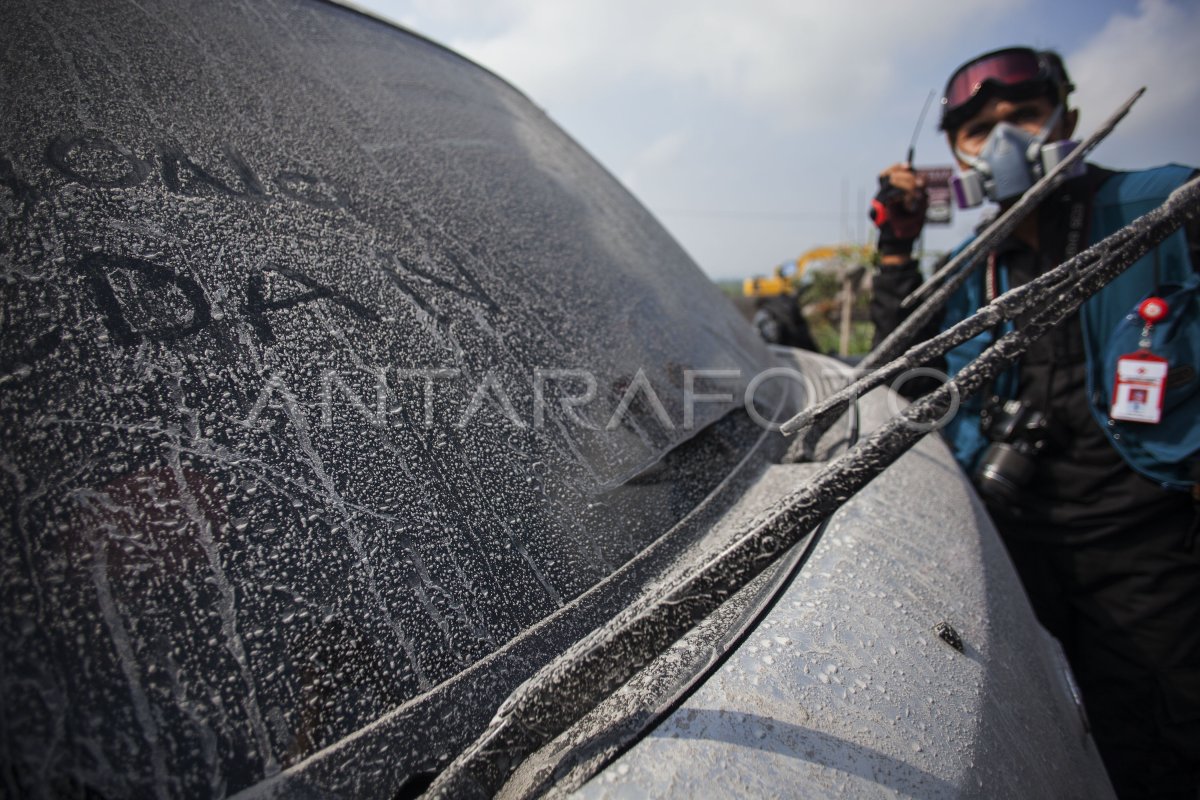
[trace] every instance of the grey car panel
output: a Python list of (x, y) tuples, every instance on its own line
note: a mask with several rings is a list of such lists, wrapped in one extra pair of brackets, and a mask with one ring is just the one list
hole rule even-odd
[[(578, 791), (578, 796), (592, 798), (660, 796), (755, 797), (1104, 797), (1113, 796), (1057, 643), (1039, 626), (987, 514), (940, 439), (930, 436), (837, 512), (795, 579), (744, 645), (659, 725)], [(861, 400), (865, 431), (889, 416), (898, 399), (879, 390)], [(762, 480), (781, 491), (812, 467), (777, 465)], [(631, 695), (609, 700), (613, 707), (648, 701)], [(556, 786), (557, 793), (571, 789), (569, 779)]]

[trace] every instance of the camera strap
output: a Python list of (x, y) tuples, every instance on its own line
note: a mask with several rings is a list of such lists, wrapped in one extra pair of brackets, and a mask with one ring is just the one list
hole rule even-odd
[[(1055, 263), (1063, 263), (1077, 256), (1086, 243), (1086, 233), (1090, 223), (1092, 200), (1096, 190), (1111, 173), (1106, 170), (1090, 168), (1084, 184), (1065, 196), (1068, 207), (1065, 237), (1060, 242), (1048, 241), (1058, 230), (1039, 231), (1039, 236), (1051, 252), (1058, 252), (1060, 256)], [(988, 254), (985, 275), (985, 296), (988, 304), (1001, 294), (997, 249), (991, 249)]]
[[(1066, 205), (1065, 226), (1045, 224), (1039, 226), (1039, 251), (1050, 253), (1053, 264), (1065, 263), (1078, 255), (1086, 245), (1091, 215), (1092, 199), (1095, 193), (1111, 173), (1097, 167), (1089, 167), (1086, 176), (1064, 186), (1058, 198), (1051, 198), (1047, 201)], [(988, 253), (983, 277), (985, 302), (989, 304), (1011, 287), (1011, 274), (1005, 272), (1005, 286), (1001, 284), (999, 248), (992, 248)], [(1003, 324), (998, 324), (990, 330), (992, 343), (999, 340), (1005, 333)], [(996, 376), (989, 390), (992, 397), (997, 395)], [(1019, 366), (1015, 363), (1011, 369), (1016, 370)]]

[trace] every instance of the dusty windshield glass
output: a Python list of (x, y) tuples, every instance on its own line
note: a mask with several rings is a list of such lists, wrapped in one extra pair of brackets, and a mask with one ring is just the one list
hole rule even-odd
[[(697, 467), (659, 461), (740, 407), (745, 384), (768, 362), (764, 348), (666, 233), (598, 166), (511, 86), (429, 42), (323, 2), (94, 8), (94, 4), (21, 4), (5, 12), (0, 191), (3, 323), (0, 413), (3, 513), (3, 735), (8, 791), (43, 783), (57, 793), (205, 795), (235, 791), (296, 763), (468, 669), (611, 574), (685, 514), (753, 438), (732, 434)], [(733, 398), (684, 403), (695, 370), (713, 370), (694, 391)], [(563, 645), (551, 638), (533, 662)]]

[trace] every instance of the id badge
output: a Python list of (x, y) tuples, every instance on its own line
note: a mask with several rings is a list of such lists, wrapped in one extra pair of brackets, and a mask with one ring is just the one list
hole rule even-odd
[(1163, 397), (1168, 366), (1167, 360), (1145, 350), (1121, 356), (1117, 362), (1116, 378), (1110, 413), (1111, 419), (1154, 424), (1160, 421), (1162, 414)]

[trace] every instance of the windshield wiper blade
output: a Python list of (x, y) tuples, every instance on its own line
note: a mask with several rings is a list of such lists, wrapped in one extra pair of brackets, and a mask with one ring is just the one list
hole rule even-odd
[(920, 296), (930, 295), (916, 310), (860, 362), (859, 369), (868, 370), (894, 359), (909, 345), (914, 337), (983, 261), (982, 256), (1010, 234), (1030, 212), (1067, 179), (1071, 170), (1115, 128), (1145, 91), (1144, 87), (1136, 92), (1111, 115), (1101, 126), (1028, 190), (1014, 204), (998, 217), (960, 253), (911, 294), (902, 301), (902, 308), (910, 308)]
[(1055, 293), (1067, 287), (1068, 283), (1103, 271), (1104, 257), (1136, 234), (1130, 226), (1119, 230), (1106, 239), (1038, 277), (1003, 294), (954, 326), (913, 347), (887, 364), (865, 374), (820, 402), (801, 411), (781, 426), (781, 432), (787, 435), (805, 434), (810, 428), (822, 430), (860, 396), (909, 370), (922, 365), (1004, 322), (1016, 320), (1031, 310), (1046, 304)]
[(956, 399), (981, 391), (1033, 343), (1185, 222), (1200, 219), (1200, 179), (1194, 179), (1173, 193), (1163, 205), (1104, 240), (1097, 265), (1072, 285), (1058, 284), (1059, 294), (1019, 328), (1006, 334), (942, 386), (906, 408), (849, 451), (826, 466), (801, 487), (780, 500), (764, 519), (714, 558), (675, 577), (655, 598), (638, 603), (555, 659), (510, 695), (484, 733), (435, 780), (426, 796), (452, 798), (494, 795), (527, 755), (554, 739), (776, 560), (935, 427)]

